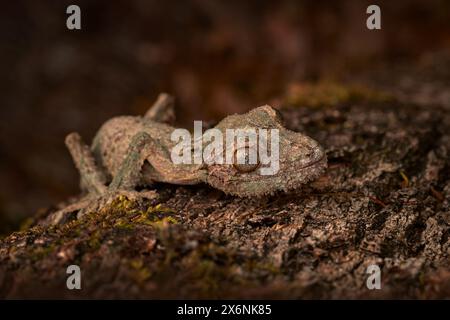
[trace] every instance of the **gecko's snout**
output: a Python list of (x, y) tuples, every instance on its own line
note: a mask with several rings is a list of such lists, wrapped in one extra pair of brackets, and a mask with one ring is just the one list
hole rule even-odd
[(326, 159), (326, 155), (323, 149), (319, 144), (318, 146), (309, 150), (306, 156), (306, 164), (302, 167), (304, 168), (309, 167), (318, 163)]
[(321, 161), (326, 156), (324, 151), (320, 144), (316, 142), (317, 141), (311, 139), (312, 143), (306, 147), (306, 158), (310, 159), (309, 160), (309, 163), (312, 164)]

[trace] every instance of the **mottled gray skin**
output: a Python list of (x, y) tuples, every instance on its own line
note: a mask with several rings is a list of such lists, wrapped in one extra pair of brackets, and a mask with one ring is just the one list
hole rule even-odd
[(130, 198), (155, 197), (154, 191), (135, 192), (136, 187), (141, 186), (145, 187), (157, 182), (188, 185), (202, 183), (206, 183), (229, 194), (244, 197), (271, 194), (279, 190), (287, 190), (296, 188), (303, 184), (316, 178), (323, 172), (327, 165), (325, 153), (318, 143), (310, 137), (284, 128), (278, 112), (270, 106), (263, 106), (252, 110), (245, 114), (228, 116), (215, 127), (225, 133), (225, 129), (252, 128), (278, 129), (280, 138), (279, 149), (279, 171), (274, 175), (260, 175), (256, 165), (254, 170), (241, 170), (240, 166), (233, 164), (198, 165), (174, 164), (170, 158), (171, 151), (177, 142), (171, 141), (171, 134), (175, 128), (170, 125), (174, 120), (173, 98), (166, 94), (162, 94), (144, 117), (122, 116), (111, 119), (102, 126), (96, 135), (90, 148), (83, 144), (80, 136), (76, 133), (69, 134), (66, 139), (66, 144), (81, 175), (81, 186), (88, 196), (75, 204), (58, 212), (53, 222), (60, 221), (67, 212), (93, 210), (92, 203), (96, 203), (96, 208), (118, 194), (123, 194)]

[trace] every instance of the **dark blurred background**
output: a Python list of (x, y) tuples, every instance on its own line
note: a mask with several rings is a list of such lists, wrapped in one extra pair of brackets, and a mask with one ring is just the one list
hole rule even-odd
[[(244, 111), (265, 103), (277, 104), (291, 85), (298, 83), (308, 83), (360, 74), (386, 64), (406, 63), (424, 55), (450, 47), (450, 0), (363, 1), (359, 0), (337, 1), (221, 1), (203, 0), (181, 1), (95, 1), (2, 1), (0, 21), (1, 104), (0, 151), (0, 234), (17, 229), (23, 219), (78, 192), (78, 175), (64, 146), (64, 136), (71, 131), (79, 131), (86, 141), (90, 141), (100, 125), (110, 117), (121, 114), (143, 114), (160, 91), (168, 91), (177, 97), (178, 124), (190, 127), (194, 119), (219, 119), (227, 114)], [(366, 9), (369, 4), (379, 4), (382, 11), (382, 31), (366, 30)], [(66, 7), (71, 4), (80, 5), (82, 13), (82, 30), (72, 32), (66, 28)]]

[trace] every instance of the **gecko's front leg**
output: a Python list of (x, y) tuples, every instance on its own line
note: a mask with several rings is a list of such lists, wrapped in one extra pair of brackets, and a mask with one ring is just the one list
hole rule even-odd
[[(154, 191), (144, 191), (138, 192), (134, 189), (143, 181), (142, 176), (142, 172), (143, 166), (148, 154), (156, 152), (155, 147), (156, 143), (150, 136), (150, 135), (144, 132), (140, 132), (134, 136), (127, 150), (126, 156), (119, 168), (119, 169), (108, 188), (107, 193), (111, 195), (110, 198), (117, 194), (121, 194), (126, 196), (131, 199), (144, 198), (153, 199), (156, 195)], [(152, 182), (147, 179), (144, 183), (149, 184)]]
[[(104, 193), (91, 202), (93, 204), (79, 211), (78, 218), (90, 211), (96, 210), (109, 204), (120, 195), (125, 195), (129, 200), (152, 199), (156, 198), (156, 192), (145, 190), (137, 192), (136, 188), (142, 181), (142, 170), (144, 162), (147, 158), (147, 154), (153, 152), (154, 150), (155, 141), (146, 132), (140, 132), (133, 137), (127, 149), (126, 155), (112, 181)], [(146, 185), (152, 182), (147, 180)]]

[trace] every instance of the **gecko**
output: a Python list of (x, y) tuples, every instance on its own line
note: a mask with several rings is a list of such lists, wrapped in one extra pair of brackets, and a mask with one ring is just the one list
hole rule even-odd
[(80, 185), (85, 196), (78, 201), (56, 212), (52, 219), (53, 223), (59, 223), (69, 213), (78, 212), (78, 217), (89, 211), (94, 211), (118, 195), (123, 195), (131, 199), (156, 198), (155, 190), (141, 189), (150, 187), (157, 182), (181, 185), (190, 185), (205, 183), (228, 194), (239, 197), (259, 197), (277, 192), (291, 190), (319, 177), (327, 166), (327, 156), (317, 141), (306, 135), (285, 128), (280, 112), (268, 105), (253, 109), (246, 113), (230, 115), (218, 123), (215, 128), (225, 133), (226, 129), (252, 128), (279, 129), (279, 171), (272, 175), (262, 175), (258, 173), (259, 162), (251, 163), (174, 164), (169, 154), (176, 143), (170, 138), (174, 128), (175, 115), (174, 98), (168, 94), (162, 92), (144, 116), (120, 116), (112, 118), (103, 124), (96, 134), (90, 147), (84, 143), (80, 135), (75, 132), (69, 134), (64, 141), (80, 174)]

